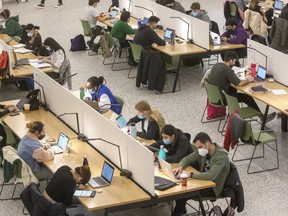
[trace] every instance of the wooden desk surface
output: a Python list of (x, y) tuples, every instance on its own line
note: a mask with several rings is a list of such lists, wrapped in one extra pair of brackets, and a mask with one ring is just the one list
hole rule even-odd
[[(7, 115), (1, 119), (8, 125), (19, 138), (23, 137), (27, 131), (25, 124), (31, 121), (39, 120), (43, 122), (45, 126), (45, 131), (46, 135), (57, 139), (59, 132), (61, 131), (66, 134), (71, 138), (70, 143), (72, 144), (71, 153), (67, 155), (61, 154), (55, 155), (54, 160), (44, 163), (51, 171), (55, 172), (60, 167), (67, 164), (69, 167), (74, 168), (81, 165), (83, 161), (83, 156), (87, 155), (93, 177), (100, 176), (103, 163), (105, 159), (94, 149), (88, 144), (76, 139), (77, 135), (51, 113), (43, 110), (36, 110), (38, 111), (24, 112), (19, 115), (12, 117)], [(97, 193), (94, 198), (79, 198), (81, 202), (89, 211), (101, 209), (132, 203), (139, 202), (150, 199), (150, 196), (147, 194), (133, 182), (125, 177), (120, 176), (119, 170), (115, 169), (114, 175), (111, 186), (102, 188), (103, 193)], [(94, 190), (88, 185), (86, 185), (86, 189)], [(6, 104), (12, 104), (12, 100), (11, 102), (6, 102)]]
[(265, 10), (267, 10), (271, 8), (273, 8), (274, 1), (270, 0), (266, 0), (265, 2), (260, 2), (259, 5), (260, 6)]
[(283, 89), (288, 93), (288, 87), (276, 82), (272, 82), (264, 81), (266, 82), (254, 83), (250, 83), (241, 87), (237, 87), (237, 89), (241, 91), (246, 93), (246, 94), (251, 96), (258, 100), (259, 100), (268, 105), (275, 108), (276, 109), (285, 114), (288, 115), (288, 112), (284, 110), (288, 109), (288, 94), (281, 95), (276, 95), (274, 94), (270, 91), (266, 93), (254, 93), (249, 90), (252, 86), (260, 85), (264, 85), (266, 88), (271, 89)]
[(218, 51), (229, 50), (234, 49), (245, 48), (246, 46), (242, 44), (232, 44), (224, 43), (218, 46), (210, 45), (210, 50), (213, 51)]
[[(29, 76), (33, 75), (33, 67), (30, 65), (23, 65), (25, 66), (21, 66), (11, 70), (14, 77)], [(22, 54), (16, 52), (17, 59), (21, 59), (26, 58), (31, 59), (35, 59), (38, 57), (31, 52)], [(9, 41), (10, 41), (9, 44), (11, 46), (19, 44), (14, 40), (10, 40), (13, 39), (9, 36), (5, 34), (0, 34), (0, 39), (7, 43)], [(54, 71), (54, 67), (45, 67), (40, 69), (44, 72), (47, 73), (52, 72)], [(11, 55), (13, 59), (12, 62), (14, 65), (15, 60), (13, 55)]]
[[(213, 181), (202, 180), (196, 179), (191, 179), (187, 181), (187, 186), (185, 187), (184, 188), (181, 184), (181, 182), (177, 185), (167, 190), (163, 191), (155, 190), (155, 192), (158, 196), (160, 198), (169, 196), (174, 195), (185, 193), (189, 192), (196, 191), (213, 187), (217, 186), (216, 185)], [(169, 178), (160, 171), (159, 171), (158, 167), (154, 167), (156, 177), (157, 176), (158, 176), (169, 179)], [(198, 171), (194, 169), (194, 168), (190, 166), (185, 169), (187, 172), (188, 173), (192, 172), (197, 173)], [(173, 167), (177, 167), (177, 164), (173, 164), (172, 163)]]

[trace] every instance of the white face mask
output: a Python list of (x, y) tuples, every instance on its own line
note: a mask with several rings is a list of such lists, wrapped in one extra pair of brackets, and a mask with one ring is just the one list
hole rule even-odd
[(0, 22), (4, 22), (6, 20), (4, 18), (0, 18)]
[(200, 156), (205, 157), (208, 153), (208, 149), (204, 148), (200, 148), (199, 150), (198, 148), (198, 152)]

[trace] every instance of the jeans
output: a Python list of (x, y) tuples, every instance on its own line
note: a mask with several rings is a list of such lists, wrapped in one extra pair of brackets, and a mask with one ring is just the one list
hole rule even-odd
[[(58, 0), (59, 5), (60, 4), (63, 4), (63, 1), (62, 0)], [(41, 0), (41, 4), (45, 5), (43, 4), (45, 4), (45, 0)]]

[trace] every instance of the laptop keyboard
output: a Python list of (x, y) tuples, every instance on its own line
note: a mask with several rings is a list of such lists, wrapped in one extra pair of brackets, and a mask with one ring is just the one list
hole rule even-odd
[(103, 185), (107, 185), (107, 182), (105, 181), (101, 178), (95, 178), (94, 180), (98, 185), (102, 186)]

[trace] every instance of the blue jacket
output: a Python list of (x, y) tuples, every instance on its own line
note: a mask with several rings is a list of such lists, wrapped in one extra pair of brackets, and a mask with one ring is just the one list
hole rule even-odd
[[(112, 93), (108, 87), (104, 85), (100, 85), (99, 88), (96, 93), (94, 93), (90, 96), (92, 96), (92, 100), (96, 100), (100, 99), (101, 95), (105, 94), (109, 97), (111, 104), (119, 104), (115, 97), (114, 97)], [(118, 114), (120, 114), (121, 111), (121, 107), (119, 106), (111, 105), (111, 108), (110, 109), (114, 112)]]

